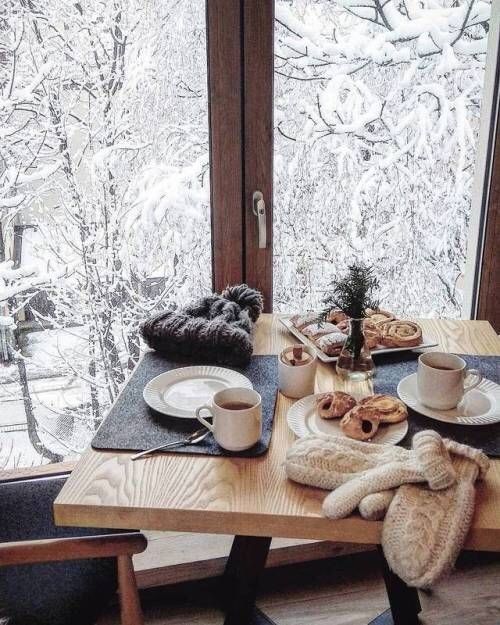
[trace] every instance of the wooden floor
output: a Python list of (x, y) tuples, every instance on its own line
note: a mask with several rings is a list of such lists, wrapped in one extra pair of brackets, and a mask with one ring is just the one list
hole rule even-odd
[[(279, 625), (365, 625), (379, 613), (387, 608), (384, 586), (379, 573), (376, 553), (372, 552), (267, 570), (264, 576), (258, 603)], [(429, 594), (421, 594), (423, 609), (421, 619), (422, 625), (500, 625), (500, 554), (464, 554), (458, 562), (456, 571)], [(216, 588), (216, 580), (206, 580), (141, 591), (147, 625), (222, 625), (222, 616), (220, 612), (209, 607)], [(118, 625), (119, 621), (116, 610), (112, 607), (97, 625)]]

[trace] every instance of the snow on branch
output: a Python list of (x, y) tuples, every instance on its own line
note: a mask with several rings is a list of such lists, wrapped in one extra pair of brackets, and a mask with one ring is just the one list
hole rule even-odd
[[(397, 3), (393, 0), (341, 0), (340, 5), (345, 11), (353, 16), (344, 29), (331, 32), (314, 16), (300, 20), (294, 15), (292, 9), (284, 4), (278, 4), (276, 18), (281, 28), (278, 32), (276, 47), (277, 56), (282, 62), (278, 70), (291, 78), (300, 79), (322, 78), (326, 79), (336, 71), (336, 66), (349, 64), (372, 63), (379, 65), (408, 63), (415, 59), (423, 60), (452, 48), (459, 56), (468, 57), (486, 53), (488, 29), (484, 27), (489, 18), (491, 4), (482, 0), (469, 0), (466, 4), (449, 8), (437, 8), (431, 3), (421, 6), (415, 2)], [(449, 71), (457, 67), (449, 65)]]
[(27, 292), (50, 282), (52, 278), (50, 276), (40, 273), (37, 265), (29, 265), (15, 269), (13, 261), (5, 261), (0, 263), (0, 303)]

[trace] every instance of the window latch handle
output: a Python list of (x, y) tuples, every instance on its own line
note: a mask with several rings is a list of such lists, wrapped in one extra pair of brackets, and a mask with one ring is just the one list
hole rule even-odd
[(266, 207), (262, 192), (260, 191), (254, 191), (253, 196), (253, 214), (257, 217), (258, 227), (258, 245), (259, 249), (265, 249), (267, 246), (267, 238), (266, 215)]

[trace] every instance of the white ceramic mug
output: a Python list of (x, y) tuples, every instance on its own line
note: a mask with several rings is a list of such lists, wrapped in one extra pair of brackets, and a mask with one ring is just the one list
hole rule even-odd
[[(420, 355), (418, 360), (417, 381), (417, 388), (420, 401), (427, 406), (435, 409), (446, 410), (455, 408), (463, 398), (466, 393), (479, 385), (483, 378), (480, 372), (474, 369), (468, 369), (465, 361), (457, 355), (440, 352), (429, 352)], [(476, 378), (471, 382), (466, 384), (468, 376)]]
[[(282, 394), (288, 397), (296, 399), (305, 397), (314, 393), (317, 364), (317, 357), (313, 347), (302, 345), (293, 345), (284, 349), (281, 353), (278, 360), (278, 371), (279, 389)], [(307, 363), (296, 366), (289, 364), (283, 360), (283, 355), (288, 352), (292, 351), (294, 347), (299, 347), (311, 357)]]
[[(262, 411), (261, 396), (255, 390), (244, 388), (230, 388), (219, 391), (213, 396), (211, 405), (203, 405), (195, 410), (196, 418), (212, 432), (217, 443), (226, 450), (236, 452), (250, 448), (258, 442), (262, 433)], [(213, 424), (209, 423), (201, 414), (202, 410), (208, 412), (213, 418)], [(243, 408), (224, 407), (232, 405), (245, 404), (248, 406)]]

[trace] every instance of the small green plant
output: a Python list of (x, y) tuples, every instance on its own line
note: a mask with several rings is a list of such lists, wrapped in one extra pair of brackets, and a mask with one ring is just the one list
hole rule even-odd
[(377, 278), (373, 267), (362, 263), (354, 263), (348, 267), (346, 275), (340, 279), (332, 283), (330, 291), (323, 301), (327, 308), (321, 312), (321, 317), (324, 321), (331, 309), (338, 309), (345, 313), (348, 317), (355, 319), (365, 318), (367, 309), (378, 309), (380, 303), (376, 298), (376, 293), (379, 288), (379, 282)]

